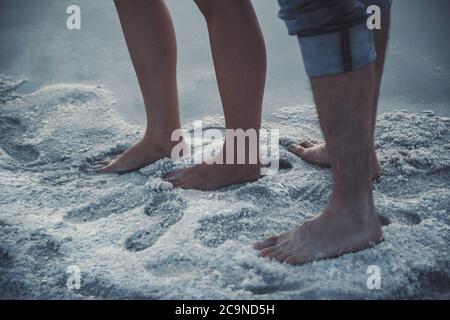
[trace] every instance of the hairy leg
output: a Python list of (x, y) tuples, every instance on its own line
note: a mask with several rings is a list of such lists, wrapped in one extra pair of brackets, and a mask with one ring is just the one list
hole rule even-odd
[(176, 73), (176, 41), (174, 29), (169, 12), (163, 0), (115, 0), (115, 2), (128, 48), (137, 76), (144, 101), (147, 119), (147, 127), (144, 137), (139, 142), (117, 158), (103, 167), (94, 171), (101, 173), (126, 172), (138, 169), (150, 164), (163, 157), (170, 156), (173, 145), (171, 141), (171, 133), (180, 126)]
[(263, 256), (294, 264), (300, 264), (316, 260), (336, 257), (346, 253), (365, 249), (382, 241), (382, 233), (373, 202), (370, 168), (373, 149), (372, 115), (374, 106), (373, 102), (376, 84), (375, 66), (372, 64), (361, 69), (344, 74), (312, 78), (311, 83), (321, 125), (330, 157), (333, 177), (333, 189), (329, 203), (321, 215), (284, 234), (256, 244), (255, 248), (261, 251)]
[[(375, 62), (376, 82), (376, 90), (374, 98), (374, 103), (372, 119), (372, 134), (374, 134), (376, 123), (376, 117), (381, 85), (383, 74), (387, 47), (388, 43), (390, 26), (390, 9), (382, 13), (381, 30), (375, 30), (374, 34), (375, 40), (375, 45), (377, 53), (377, 58)], [(289, 146), (289, 150), (306, 161), (315, 164), (328, 167), (331, 166), (331, 162), (325, 143), (311, 140), (304, 140), (299, 143)], [(375, 150), (372, 155), (372, 163), (371, 167), (373, 179), (377, 179), (381, 174), (381, 168), (375, 152)]]
[[(249, 0), (196, 0), (197, 5), (205, 17), (207, 23), (216, 74), (224, 112), (227, 129), (251, 129), (260, 130), (261, 113), (266, 71), (266, 57), (264, 41), (255, 12)], [(190, 189), (209, 190), (232, 184), (256, 180), (260, 175), (260, 164), (240, 164), (215, 164), (209, 165), (205, 163), (167, 175), (167, 179), (175, 186)], [(217, 157), (222, 158), (226, 157), (226, 147)], [(246, 148), (247, 155), (250, 148)]]

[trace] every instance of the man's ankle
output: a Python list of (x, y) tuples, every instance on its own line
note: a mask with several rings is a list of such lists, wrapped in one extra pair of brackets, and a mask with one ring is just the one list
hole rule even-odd
[(343, 210), (351, 212), (369, 213), (375, 210), (374, 207), (372, 188), (360, 188), (362, 189), (354, 188), (348, 188), (344, 190), (340, 189), (334, 188), (331, 196), (330, 203), (331, 206), (336, 208), (340, 211)]

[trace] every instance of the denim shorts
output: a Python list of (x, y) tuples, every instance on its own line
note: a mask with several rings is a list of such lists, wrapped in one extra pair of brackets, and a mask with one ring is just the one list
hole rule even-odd
[(366, 23), (368, 16), (366, 10), (369, 5), (378, 5), (382, 11), (389, 10), (393, 0), (278, 0), (280, 7), (279, 17), (285, 21), (290, 35), (296, 35), (299, 41), (307, 74), (313, 77), (344, 73), (361, 68), (373, 62), (376, 58), (376, 54), (373, 35), (373, 31), (368, 29)]

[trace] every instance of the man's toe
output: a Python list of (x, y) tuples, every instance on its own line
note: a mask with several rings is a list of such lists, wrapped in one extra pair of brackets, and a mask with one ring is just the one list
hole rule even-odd
[(303, 140), (299, 145), (302, 147), (306, 148), (310, 148), (315, 146), (315, 143), (313, 141), (309, 140)]
[(269, 253), (264, 257), (268, 258), (272, 258), (270, 259), (274, 258), (275, 259), (283, 253), (283, 252), (280, 247), (276, 246), (278, 247), (274, 247), (274, 250), (270, 251), (270, 253)]
[(275, 236), (270, 238), (269, 238), (265, 240), (262, 242), (258, 242), (254, 244), (255, 249), (260, 250), (270, 247), (276, 244), (278, 239), (279, 238)]
[(275, 252), (278, 248), (274, 246), (273, 247), (269, 247), (261, 250), (260, 253), (261, 256), (264, 257), (269, 257), (269, 255)]
[(300, 157), (303, 157), (306, 149), (300, 145), (296, 144), (293, 144), (289, 146), (288, 149), (290, 152)]
[(276, 260), (280, 262), (284, 262), (286, 258), (287, 259), (290, 255), (291, 257), (291, 253), (289, 252), (284, 251), (280, 251), (280, 255), (279, 253), (275, 258)]
[(289, 264), (294, 265), (300, 264), (300, 260), (295, 256), (292, 256), (292, 255), (288, 257), (284, 260), (284, 262)]

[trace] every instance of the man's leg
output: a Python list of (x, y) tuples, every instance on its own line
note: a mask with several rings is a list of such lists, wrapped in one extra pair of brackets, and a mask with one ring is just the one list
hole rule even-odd
[(175, 144), (170, 141), (173, 130), (180, 128), (176, 74), (176, 40), (173, 25), (168, 11), (163, 0), (155, 0), (151, 1), (145, 0), (115, 0), (115, 2), (132, 61), (135, 69), (143, 96), (147, 118), (147, 128), (143, 139), (112, 162), (102, 162), (105, 166), (95, 171), (101, 173), (124, 172), (135, 170), (150, 164), (163, 157), (170, 156), (172, 148)]
[[(363, 22), (365, 18), (365, 11), (361, 4), (353, 0), (340, 0), (333, 2), (313, 3), (317, 7), (304, 11), (287, 12), (285, 18), (291, 34), (298, 34), (302, 49), (306, 69), (309, 76), (332, 169), (333, 185), (332, 193), (327, 207), (319, 216), (286, 233), (255, 244), (255, 248), (261, 251), (262, 256), (273, 258), (279, 261), (295, 264), (300, 264), (316, 260), (336, 257), (346, 253), (361, 250), (381, 242), (383, 237), (374, 204), (372, 190), (372, 157), (374, 152), (373, 135), (373, 117), (375, 113), (375, 99), (377, 84), (374, 45), (372, 35)], [(286, 11), (303, 6), (288, 6)], [(312, 27), (303, 21), (318, 23)], [(303, 0), (294, 0), (298, 4), (304, 4)], [(320, 19), (330, 16), (334, 19)]]
[[(205, 17), (208, 27), (215, 69), (224, 112), (227, 129), (251, 129), (260, 130), (261, 113), (266, 71), (266, 57), (264, 41), (255, 12), (249, 0), (196, 0), (197, 4)], [(215, 164), (209, 165), (204, 163), (170, 174), (166, 177), (174, 186), (191, 189), (209, 190), (232, 184), (256, 180), (260, 175), (260, 164), (240, 164)], [(216, 157), (225, 159), (226, 148)], [(250, 152), (250, 148), (246, 148), (246, 153)]]
[(261, 251), (262, 256), (274, 258), (280, 261), (295, 264), (300, 264), (320, 259), (336, 257), (345, 253), (361, 250), (374, 245), (382, 241), (382, 233), (378, 220), (373, 201), (370, 170), (373, 145), (372, 132), (371, 128), (376, 77), (375, 72), (375, 66), (372, 64), (361, 69), (340, 75), (312, 78), (311, 83), (324, 136), (329, 151), (333, 177), (333, 191), (328, 205), (322, 214), (316, 218), (307, 222), (293, 230), (280, 236), (271, 238), (254, 246)]
[[(390, 26), (390, 8), (382, 11), (381, 24), (382, 30), (375, 30), (374, 34), (375, 40), (375, 46), (377, 54), (377, 58), (375, 62), (376, 78), (376, 91), (374, 99), (374, 112), (372, 124), (372, 130), (375, 131), (377, 110), (381, 84), (383, 73), (387, 46), (388, 42)], [(288, 150), (310, 163), (325, 166), (331, 166), (331, 162), (325, 143), (311, 140), (305, 140), (297, 144), (290, 145)], [(372, 178), (377, 179), (381, 173), (381, 168), (375, 152), (374, 150), (371, 158), (372, 162), (371, 168), (372, 172)]]

